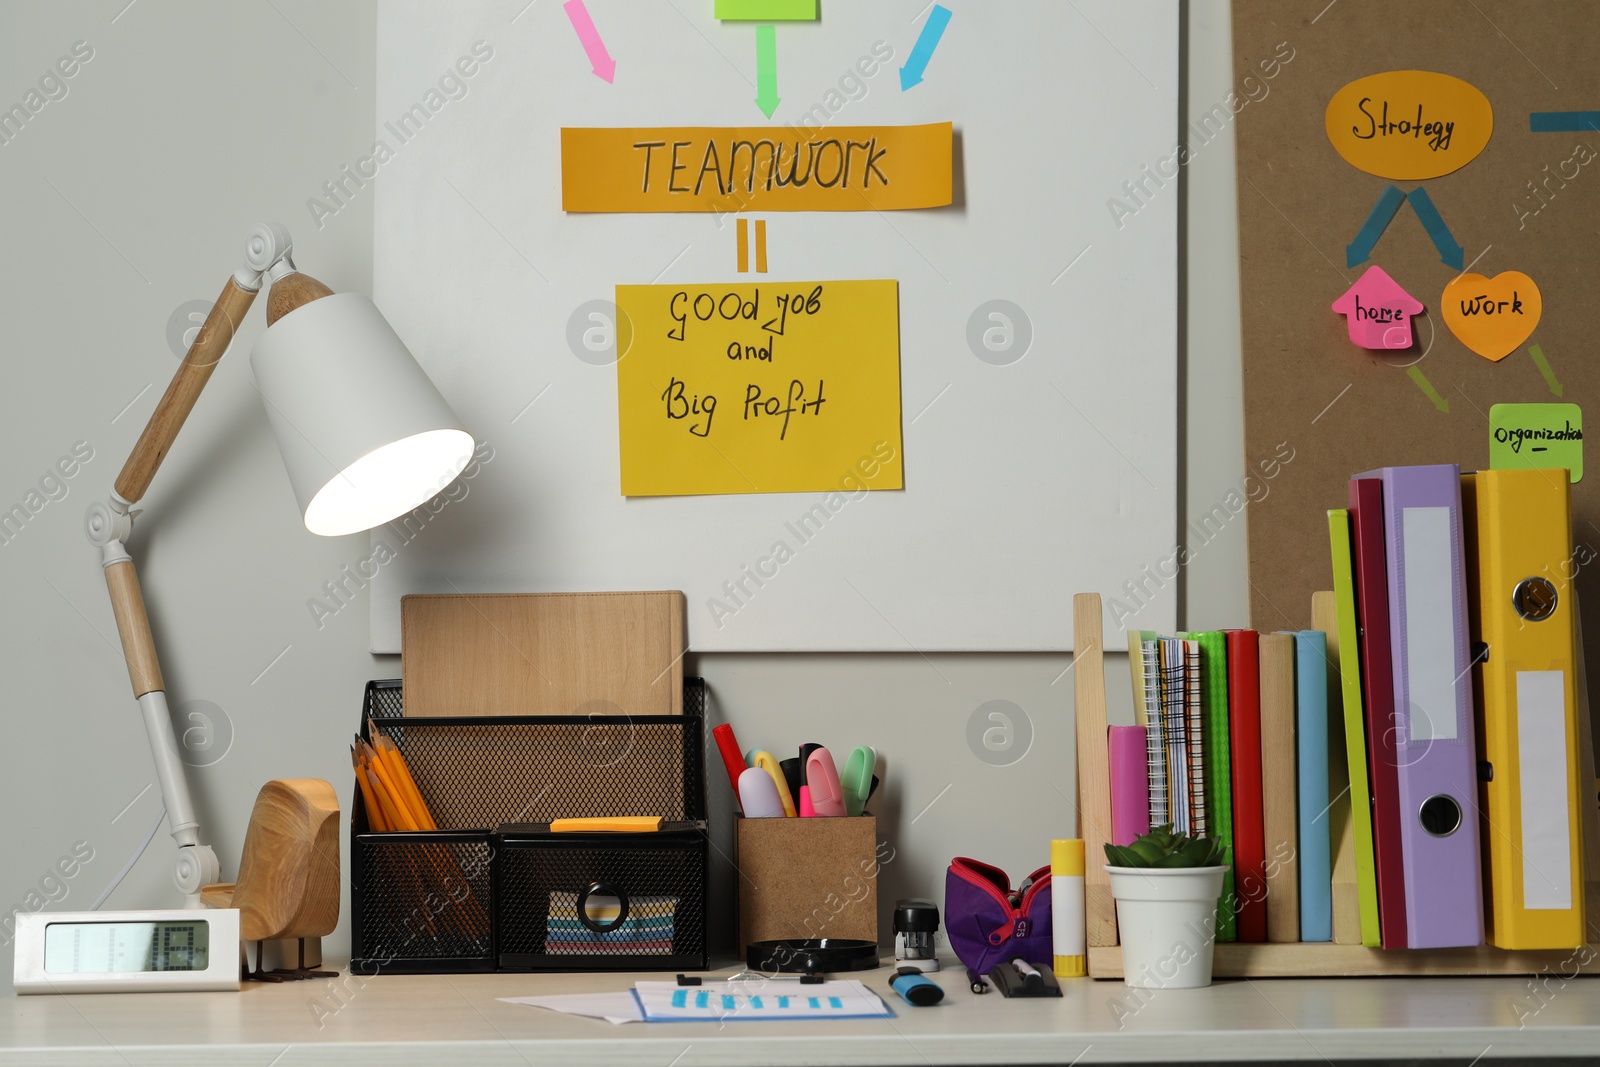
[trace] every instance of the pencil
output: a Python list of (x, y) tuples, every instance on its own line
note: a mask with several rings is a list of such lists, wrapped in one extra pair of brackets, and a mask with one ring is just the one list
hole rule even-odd
[(438, 828), (425, 801), (422, 796), (403, 754), (392, 740), (378, 731), (373, 720), (369, 719), (369, 730), (374, 739), (373, 746), (383, 759), (422, 829), (434, 831)]
[(367, 744), (364, 751), (369, 767), (379, 778), (392, 803), (406, 825), (397, 828), (419, 830), (423, 828), (423, 824), (403, 790), (391, 765), (378, 750)]
[(384, 785), (382, 778), (375, 765), (369, 765), (366, 771), (366, 775), (392, 830), (413, 830), (418, 829), (412, 822), (408, 813), (403, 814), (394, 802)]
[(385, 831), (389, 828), (379, 805), (366, 778), (364, 760), (352, 744), (351, 749), (352, 762), (356, 779), (366, 810), (370, 829), (377, 831)]

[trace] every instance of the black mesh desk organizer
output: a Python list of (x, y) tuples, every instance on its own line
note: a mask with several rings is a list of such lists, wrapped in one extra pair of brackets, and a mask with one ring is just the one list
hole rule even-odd
[[(400, 748), (440, 830), (425, 832), (372, 832), (359, 789), (354, 796), (351, 820), (352, 971), (358, 973), (448, 973), (543, 970), (688, 970), (708, 967), (705, 905), (708, 857), (705, 816), (703, 680), (684, 679), (684, 714), (404, 718), (400, 680), (376, 680), (367, 684), (360, 733), (370, 741), (368, 719)], [(660, 814), (663, 828), (655, 833), (548, 833), (552, 819)]]

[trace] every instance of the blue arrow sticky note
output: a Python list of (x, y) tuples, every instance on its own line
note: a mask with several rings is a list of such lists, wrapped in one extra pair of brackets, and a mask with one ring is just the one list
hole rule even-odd
[(1353, 267), (1367, 260), (1376, 244), (1406, 198), (1405, 194), (1393, 184), (1386, 187), (1353, 242), (1347, 246), (1347, 267)]
[(921, 83), (927, 66), (951, 18), (952, 12), (941, 5), (935, 4), (929, 15), (906, 63), (900, 70), (902, 92)]

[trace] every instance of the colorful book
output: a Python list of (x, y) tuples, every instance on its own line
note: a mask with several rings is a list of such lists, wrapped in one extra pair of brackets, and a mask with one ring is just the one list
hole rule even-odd
[(1360, 946), (1362, 938), (1356, 855), (1356, 836), (1352, 818), (1351, 796), (1340, 690), (1338, 617), (1334, 593), (1331, 589), (1312, 593), (1312, 626), (1325, 635), (1327, 671), (1329, 686), (1328, 789), (1330, 798), (1327, 815), (1331, 847), (1332, 939), (1335, 944)]
[(1163, 637), (1159, 640), (1160, 660), (1160, 687), (1169, 819), (1176, 831), (1186, 833), (1191, 831), (1188, 773), (1187, 724), (1185, 709), (1185, 666), (1181, 640)]
[(1150, 831), (1146, 726), (1108, 726), (1108, 754), (1111, 797), (1112, 845), (1126, 845)]
[(1233, 861), (1235, 857), (1229, 712), (1229, 688), (1227, 638), (1223, 631), (1204, 631), (1185, 635), (1198, 647), (1202, 719), (1203, 771), (1205, 794), (1205, 816), (1209, 836), (1218, 839), (1228, 849), (1229, 863), (1215, 921), (1216, 939), (1223, 942), (1238, 940), (1237, 918), (1238, 892)]
[(1185, 717), (1188, 802), (1190, 834), (1197, 837), (1210, 835), (1210, 826), (1207, 815), (1203, 691), (1203, 677), (1198, 643), (1190, 639), (1181, 639), (1180, 643), (1184, 662), (1183, 708)]
[(1150, 826), (1157, 826), (1171, 823), (1166, 762), (1166, 743), (1161, 701), (1160, 662), (1159, 644), (1153, 636), (1142, 639), (1142, 667), (1144, 678), (1144, 704), (1147, 710), (1147, 743), (1148, 791), (1150, 807)]
[(1296, 692), (1296, 638), (1289, 633), (1272, 633), (1259, 637), (1262, 825), (1265, 839), (1266, 917), (1268, 942), (1293, 944), (1300, 940)]
[(1459, 467), (1454, 464), (1388, 468), (1358, 476), (1382, 479), (1395, 706), (1399, 722), (1394, 738), (1399, 788), (1408, 945), (1414, 948), (1472, 947), (1483, 943), (1482, 868), (1480, 863), (1477, 756), (1468, 636)]
[(1373, 807), (1373, 840), (1382, 947), (1393, 950), (1407, 947), (1403, 861), (1400, 832), (1401, 815), (1393, 734), (1397, 726), (1394, 705), (1381, 480), (1356, 478), (1349, 481), (1349, 507), (1359, 630), (1359, 651)]
[(1381, 939), (1372, 829), (1372, 804), (1369, 786), (1361, 680), (1349, 513), (1343, 508), (1328, 511), (1338, 638), (1336, 660), (1341, 694), (1351, 816), (1355, 840), (1355, 856), (1361, 945), (1379, 948)]
[(1225, 632), (1228, 681), (1228, 720), (1229, 724), (1233, 854), (1237, 907), (1237, 940), (1247, 942), (1267, 941), (1266, 848), (1264, 832), (1260, 700), (1260, 666), (1258, 634), (1252, 630), (1229, 630)]
[(1305, 630), (1294, 634), (1296, 651), (1296, 715), (1300, 920), (1300, 940), (1308, 942), (1332, 941), (1332, 887), (1328, 740), (1326, 638), (1320, 630)]
[(1482, 755), (1493, 771), (1480, 784), (1488, 845), (1486, 912), (1489, 942), (1506, 949), (1574, 949), (1586, 943), (1580, 805), (1595, 803), (1591, 782), (1580, 789), (1575, 610), (1571, 593), (1572, 560), (1570, 486), (1566, 470), (1496, 470), (1467, 475), (1462, 479), (1474, 635), (1487, 650), (1475, 667), (1484, 744)]
[(1135, 725), (1148, 726), (1148, 708), (1145, 700), (1144, 639), (1143, 632), (1138, 630), (1127, 630), (1127, 638), (1134, 717)]

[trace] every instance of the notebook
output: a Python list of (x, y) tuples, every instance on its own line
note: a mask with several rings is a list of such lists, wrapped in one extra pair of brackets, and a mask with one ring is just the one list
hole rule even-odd
[(1235, 941), (1238, 935), (1236, 919), (1237, 899), (1236, 880), (1233, 865), (1234, 852), (1232, 782), (1227, 655), (1227, 637), (1221, 630), (1186, 634), (1198, 646), (1200, 671), (1197, 681), (1201, 692), (1202, 718), (1203, 772), (1205, 795), (1205, 817), (1210, 836), (1219, 840), (1228, 850), (1229, 863), (1215, 919), (1217, 941)]
[(1147, 761), (1149, 781), (1150, 826), (1158, 826), (1171, 822), (1168, 784), (1164, 719), (1162, 715), (1159, 642), (1153, 637), (1142, 639), (1142, 661), (1144, 704), (1147, 710)]

